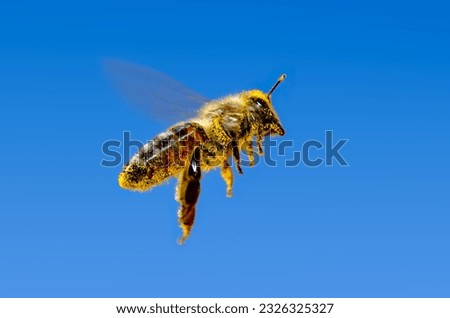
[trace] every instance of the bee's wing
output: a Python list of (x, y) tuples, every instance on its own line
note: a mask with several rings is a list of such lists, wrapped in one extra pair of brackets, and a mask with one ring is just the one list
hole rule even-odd
[(105, 59), (103, 64), (106, 71), (116, 87), (118, 91), (124, 98), (128, 102), (148, 114), (154, 119), (165, 122), (172, 123), (187, 119), (196, 116), (198, 108), (209, 100), (197, 93), (189, 89), (182, 84), (162, 73), (147, 67), (132, 63), (116, 59)]

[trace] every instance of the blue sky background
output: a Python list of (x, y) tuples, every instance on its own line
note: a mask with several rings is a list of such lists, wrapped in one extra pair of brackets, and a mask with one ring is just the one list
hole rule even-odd
[[(0, 297), (450, 297), (450, 176), (449, 160), (450, 115), (450, 32), (449, 7), (444, 1), (410, 2), (393, 1), (351, 2), (228, 1), (217, 5), (206, 1), (104, 2), (10, 2), (0, 5), (0, 124), (2, 180), (0, 187)], [(175, 243), (180, 234), (176, 218), (177, 204), (174, 200), (174, 181), (142, 195), (119, 189), (116, 180), (120, 167), (101, 168), (101, 145), (107, 139), (120, 139), (123, 131), (131, 131), (134, 139), (147, 140), (167, 127), (135, 111), (119, 97), (101, 67), (103, 57), (116, 57), (161, 70), (210, 98), (252, 88), (268, 89), (282, 71), (289, 75), (272, 99), (286, 130), (285, 139), (294, 139), (296, 150), (308, 139), (324, 140), (324, 130), (334, 130), (334, 137), (351, 140), (341, 151), (351, 166), (283, 168), (283, 157), (277, 157), (278, 168), (261, 165), (236, 177), (233, 199), (225, 198), (225, 187), (217, 170), (204, 176), (194, 232), (183, 247)]]

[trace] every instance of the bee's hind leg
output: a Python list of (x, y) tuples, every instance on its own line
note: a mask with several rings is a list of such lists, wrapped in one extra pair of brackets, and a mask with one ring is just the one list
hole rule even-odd
[(230, 165), (228, 159), (222, 163), (221, 175), (225, 182), (227, 187), (227, 197), (232, 197), (233, 176), (233, 173)]
[(196, 147), (192, 153), (192, 156), (189, 164), (180, 175), (178, 186), (177, 185), (176, 199), (181, 205), (178, 214), (178, 220), (183, 233), (181, 238), (177, 241), (181, 245), (188, 237), (194, 222), (197, 201), (200, 193), (200, 181), (201, 177), (200, 162), (200, 156), (201, 152), (199, 147)]
[(236, 165), (236, 168), (239, 174), (243, 174), (243, 171), (241, 165), (240, 154), (240, 150), (235, 140), (234, 139), (231, 143), (233, 157), (235, 161)]

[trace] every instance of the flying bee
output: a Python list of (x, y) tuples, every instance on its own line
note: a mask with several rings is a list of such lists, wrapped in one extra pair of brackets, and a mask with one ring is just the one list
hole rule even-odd
[[(195, 218), (196, 206), (200, 192), (200, 181), (203, 173), (217, 167), (221, 167), (221, 175), (226, 185), (226, 193), (227, 197), (232, 197), (233, 175), (230, 160), (234, 160), (237, 172), (243, 174), (240, 155), (243, 151), (248, 157), (250, 166), (254, 165), (255, 159), (254, 141), (256, 141), (258, 155), (263, 155), (262, 141), (267, 135), (276, 135), (283, 136), (285, 132), (271, 102), (271, 95), (280, 83), (287, 77), (283, 73), (267, 93), (260, 90), (248, 90), (204, 103), (195, 117), (178, 123), (169, 128), (166, 132), (159, 134), (142, 147), (138, 151), (124, 166), (118, 177), (118, 182), (121, 188), (137, 191), (146, 191), (172, 177), (178, 178), (175, 198), (181, 204), (178, 213), (178, 221), (183, 233), (179, 241), (180, 245), (189, 237)], [(161, 73), (150, 71), (153, 80), (158, 79), (165, 83), (160, 88), (149, 90), (153, 93), (146, 96), (147, 99), (164, 100), (178, 104), (183, 102), (202, 101), (202, 98)], [(175, 91), (167, 90), (172, 87)]]

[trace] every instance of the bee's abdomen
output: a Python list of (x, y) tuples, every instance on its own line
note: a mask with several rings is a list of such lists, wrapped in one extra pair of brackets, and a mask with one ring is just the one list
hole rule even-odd
[(205, 131), (199, 124), (193, 123), (185, 123), (171, 127), (168, 131), (158, 135), (142, 147), (130, 160), (123, 168), (118, 181), (120, 186), (127, 189), (140, 191), (144, 191), (166, 180), (172, 176), (177, 175), (188, 163), (191, 154), (193, 150), (207, 139)]

